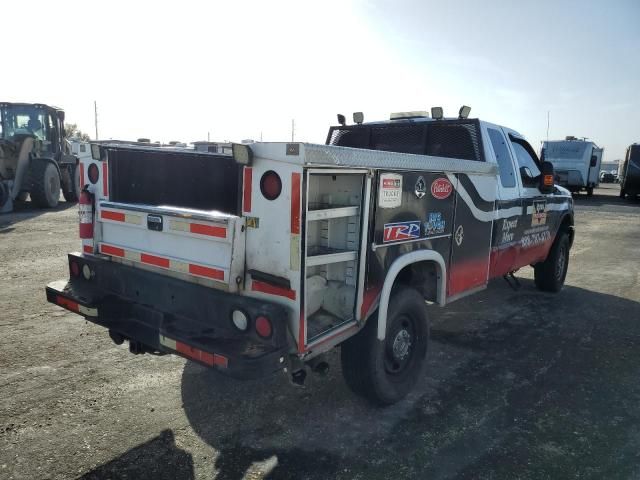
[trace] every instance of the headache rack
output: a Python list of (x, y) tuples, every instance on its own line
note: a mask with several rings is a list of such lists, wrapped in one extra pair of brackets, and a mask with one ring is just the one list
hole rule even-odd
[(461, 159), (485, 162), (479, 119), (474, 119), (454, 120), (424, 121), (403, 121), (331, 127), (325, 144), (329, 145), (403, 153)]

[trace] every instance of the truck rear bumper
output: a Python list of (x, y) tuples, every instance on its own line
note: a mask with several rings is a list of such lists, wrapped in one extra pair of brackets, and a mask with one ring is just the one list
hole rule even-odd
[[(279, 305), (236, 295), (90, 256), (69, 254), (70, 265), (75, 264), (69, 281), (62, 280), (51, 282), (46, 288), (47, 300), (108, 329), (112, 339), (118, 343), (128, 339), (132, 353), (174, 353), (209, 367), (215, 368), (232, 377), (246, 379), (262, 377), (285, 368), (289, 344), (286, 310)], [(260, 337), (254, 327), (255, 318), (266, 316), (272, 325), (271, 335), (267, 338)], [(240, 309), (248, 319), (247, 329), (243, 332), (233, 326), (230, 313)], [(88, 281), (82, 273), (83, 269), (91, 271)]]

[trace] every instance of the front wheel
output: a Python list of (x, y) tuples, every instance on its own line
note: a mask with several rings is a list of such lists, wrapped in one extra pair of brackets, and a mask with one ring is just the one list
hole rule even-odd
[(547, 257), (544, 261), (534, 265), (534, 276), (536, 287), (542, 291), (553, 292), (559, 292), (563, 287), (568, 268), (570, 243), (568, 234), (560, 232)]
[(626, 193), (624, 189), (624, 188), (621, 187), (620, 194), (619, 193), (620, 198), (625, 199), (626, 195)]
[(586, 189), (586, 193), (588, 197), (591, 197), (593, 194), (594, 188), (592, 187), (587, 187)]
[(46, 161), (41, 161), (37, 160), (32, 162), (31, 171), (31, 187), (30, 194), (32, 202), (37, 206), (41, 208), (53, 208), (58, 205), (60, 193), (60, 177), (57, 168), (53, 163)]
[(357, 394), (366, 398), (377, 405), (389, 405), (397, 402), (406, 396), (416, 384), (422, 372), (426, 355), (429, 336), (429, 329), (426, 304), (421, 294), (415, 290), (407, 287), (399, 290), (390, 299), (387, 318), (386, 337), (382, 342), (377, 337), (377, 321), (373, 318), (369, 319), (363, 330), (343, 343), (341, 349), (341, 361), (344, 378), (349, 387)]

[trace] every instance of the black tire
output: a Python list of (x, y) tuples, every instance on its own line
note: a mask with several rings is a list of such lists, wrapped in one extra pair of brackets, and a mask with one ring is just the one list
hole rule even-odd
[(63, 196), (66, 202), (77, 202), (79, 198), (80, 191), (80, 187), (79, 185), (80, 181), (79, 176), (79, 169), (77, 165), (72, 165), (69, 169), (69, 184), (63, 188)]
[(60, 177), (56, 166), (50, 162), (46, 161), (36, 161), (31, 162), (31, 185), (30, 194), (32, 202), (37, 206), (41, 208), (53, 208), (58, 205), (60, 193)]
[(626, 195), (626, 193), (624, 189), (625, 188), (621, 188), (619, 196), (621, 197), (619, 198), (625, 199)]
[(558, 237), (554, 243), (545, 261), (539, 263), (534, 266), (534, 277), (536, 286), (539, 290), (549, 292), (559, 292), (563, 287), (568, 268), (570, 243), (569, 238), (566, 232), (559, 232)]
[(347, 384), (353, 392), (367, 399), (373, 403), (381, 406), (394, 404), (406, 396), (417, 382), (423, 370), (429, 338), (429, 328), (426, 304), (422, 295), (414, 289), (408, 287), (397, 290), (390, 299), (387, 318), (387, 332), (385, 341), (379, 341), (377, 337), (377, 318), (373, 317), (369, 319), (363, 330), (343, 343), (341, 347), (341, 360), (343, 375)]
[(593, 195), (594, 188), (592, 187), (587, 187), (586, 192), (587, 196), (590, 197)]

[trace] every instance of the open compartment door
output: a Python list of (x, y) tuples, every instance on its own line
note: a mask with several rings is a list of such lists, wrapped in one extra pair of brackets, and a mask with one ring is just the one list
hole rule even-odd
[(333, 170), (316, 169), (307, 171), (307, 183), (304, 259), (304, 317), (306, 321), (305, 346), (317, 343), (348, 328), (357, 321), (357, 306), (362, 300), (365, 258), (360, 255), (366, 242), (366, 223), (371, 179), (364, 170)]

